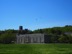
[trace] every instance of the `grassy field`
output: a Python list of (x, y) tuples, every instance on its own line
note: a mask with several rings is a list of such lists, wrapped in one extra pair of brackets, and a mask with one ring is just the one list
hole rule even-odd
[(0, 54), (72, 54), (72, 44), (0, 44)]

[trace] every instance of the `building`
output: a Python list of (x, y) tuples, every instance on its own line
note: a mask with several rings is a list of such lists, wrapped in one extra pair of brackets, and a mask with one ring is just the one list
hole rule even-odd
[(38, 33), (36, 34), (24, 34), (22, 33), (22, 29), (23, 29), (21, 25), (19, 28), (19, 34), (16, 35), (16, 43), (18, 44), (31, 43), (49, 43), (50, 37), (45, 34)]

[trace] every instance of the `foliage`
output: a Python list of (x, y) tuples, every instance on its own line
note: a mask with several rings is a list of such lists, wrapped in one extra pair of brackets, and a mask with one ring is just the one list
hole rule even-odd
[(72, 32), (72, 26), (70, 24), (69, 26), (67, 25), (63, 27), (59, 27), (47, 28), (35, 30), (32, 32), (37, 33), (41, 33), (40, 31), (44, 32), (42, 33), (52, 34), (60, 35), (66, 32)]
[(67, 35), (64, 33), (72, 33), (72, 26), (71, 25), (67, 25), (63, 27), (57, 27), (49, 28), (39, 29), (32, 31), (28, 29), (20, 30), (22, 31), (12, 29), (1, 31), (0, 32), (0, 43), (13, 43), (11, 42), (16, 40), (16, 34), (28, 34), (41, 33), (46, 34), (50, 37), (45, 41), (48, 41), (50, 43), (72, 43), (72, 35), (68, 34)]
[(15, 41), (15, 37), (16, 35), (11, 31), (13, 30), (7, 30), (6, 32), (0, 35), (0, 42), (3, 43), (12, 43), (12, 41)]
[(32, 32), (37, 33), (38, 33), (51, 34), (51, 40), (49, 40), (53, 43), (72, 43), (72, 35), (69, 34), (65, 35), (65, 33), (72, 33), (72, 26), (71, 25), (67, 25), (63, 27), (58, 27), (48, 28), (35, 30)]

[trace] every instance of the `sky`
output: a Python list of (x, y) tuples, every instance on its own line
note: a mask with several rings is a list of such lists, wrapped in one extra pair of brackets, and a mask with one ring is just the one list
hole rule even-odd
[(19, 26), (23, 26), (25, 30), (26, 29), (35, 30), (36, 29), (47, 28), (59, 26), (72, 25), (72, 0), (0, 0), (0, 30), (13, 29), (18, 29)]

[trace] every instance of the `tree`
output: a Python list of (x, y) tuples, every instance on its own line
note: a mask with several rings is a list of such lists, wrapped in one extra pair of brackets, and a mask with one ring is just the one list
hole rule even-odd
[(51, 38), (51, 42), (54, 43), (58, 43), (59, 41), (58, 40), (59, 36), (57, 35), (52, 35)]
[(69, 39), (67, 35), (61, 35), (59, 39), (58, 38), (59, 42), (64, 43), (68, 43), (69, 41)]
[(68, 35), (69, 41), (69, 43), (72, 43), (72, 36), (70, 35)]
[(9, 30), (8, 31), (2, 34), (1, 33), (0, 39), (0, 43), (7, 43), (8, 44), (13, 42), (11, 41), (15, 41), (15, 36), (17, 36), (13, 33), (11, 32), (13, 31)]

